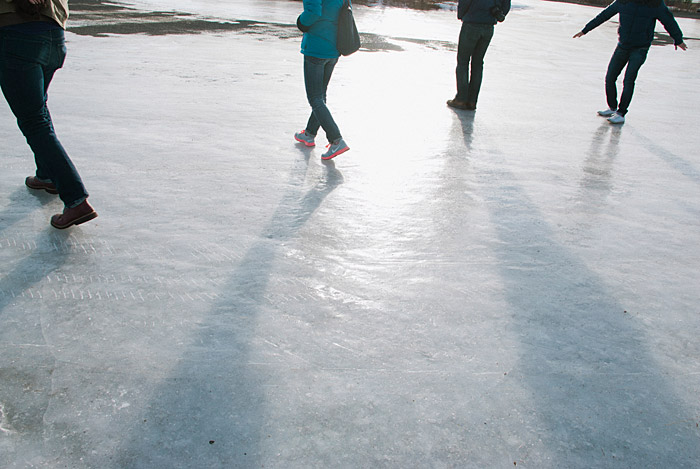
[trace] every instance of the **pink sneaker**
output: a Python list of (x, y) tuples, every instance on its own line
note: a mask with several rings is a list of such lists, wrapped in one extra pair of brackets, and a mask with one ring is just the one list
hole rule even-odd
[(315, 145), (314, 138), (315, 140), (315, 135), (312, 135), (305, 130), (297, 132), (294, 136), (295, 140), (302, 143), (308, 147), (314, 147)]
[(322, 160), (329, 160), (351, 149), (347, 145), (341, 137), (337, 142), (328, 145), (328, 149), (322, 156)]

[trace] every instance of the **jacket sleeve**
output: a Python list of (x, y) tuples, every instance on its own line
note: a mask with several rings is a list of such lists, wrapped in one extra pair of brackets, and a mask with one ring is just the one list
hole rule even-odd
[(674, 40), (674, 44), (678, 45), (684, 42), (682, 32), (672, 13), (669, 10), (665, 4), (662, 4), (662, 12), (658, 18), (663, 25), (666, 30), (669, 34)]
[(457, 17), (461, 20), (466, 14), (470, 8), (473, 1), (474, 0), (459, 0), (458, 5)]
[(605, 9), (585, 26), (582, 30), (583, 33), (586, 34), (592, 30), (599, 26), (611, 18), (616, 14), (619, 13), (619, 0), (617, 0)]
[(511, 0), (502, 0), (501, 2), (501, 6), (502, 12), (506, 15), (508, 14), (511, 8)]
[(303, 0), (304, 9), (298, 19), (298, 23), (305, 27), (309, 28), (321, 18), (322, 14), (322, 0)]

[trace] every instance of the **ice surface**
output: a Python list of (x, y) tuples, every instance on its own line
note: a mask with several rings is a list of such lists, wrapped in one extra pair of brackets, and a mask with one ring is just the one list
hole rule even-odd
[[(599, 9), (534, 1), (520, 2), (497, 30), (486, 58), (484, 84), (476, 113), (456, 113), (444, 105), (454, 94), (455, 47), (460, 25), (452, 12), (355, 8), (368, 49), (340, 61), (330, 87), (329, 103), (351, 150), (327, 165), (320, 162), (321, 145), (311, 151), (294, 144), (292, 134), (303, 127), (309, 112), (304, 93), (298, 33), (292, 28), (300, 2), (167, 2), (177, 16), (74, 13), (68, 38), (69, 58), (49, 90), (56, 130), (83, 176), (100, 218), (65, 232), (50, 229), (47, 219), (62, 208), (56, 197), (26, 190), (22, 182), (34, 170), (31, 155), (6, 105), (0, 106), (0, 457), (2, 468), (459, 467), (692, 467), (700, 464), (699, 274), (700, 244), (699, 28), (697, 21), (680, 19), (690, 50), (677, 52), (660, 38), (642, 69), (626, 125), (614, 128), (594, 114), (604, 104), (602, 77), (616, 41), (613, 21), (580, 39), (571, 38)], [(203, 27), (184, 13), (203, 15), (210, 26)], [(220, 21), (250, 20), (231, 30)], [(151, 0), (138, 8), (167, 9)]]

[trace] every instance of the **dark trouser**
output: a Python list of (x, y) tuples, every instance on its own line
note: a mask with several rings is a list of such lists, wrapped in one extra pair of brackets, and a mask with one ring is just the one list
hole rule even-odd
[(308, 56), (304, 56), (304, 75), (306, 91), (308, 101), (312, 108), (312, 112), (306, 127), (306, 131), (315, 136), (321, 126), (324, 130), (327, 138), (329, 142), (333, 142), (341, 138), (341, 133), (332, 116), (326, 104), (327, 88), (333, 71), (338, 59), (324, 59)]
[(481, 85), (483, 74), (483, 61), (494, 32), (494, 26), (489, 24), (463, 23), (461, 28), (458, 45), (456, 75), (457, 87), (457, 92), (455, 100), (470, 103), (476, 105)]
[(16, 118), (19, 126), (34, 154), (37, 168), (36, 177), (44, 181), (50, 181), (54, 183), (64, 204), (69, 207), (74, 207), (86, 199), (88, 195), (73, 164), (56, 136), (47, 104), (47, 90), (56, 70), (62, 67), (66, 53), (64, 30), (58, 29), (28, 34), (0, 28), (0, 86), (7, 101)]
[[(605, 79), (605, 86), (607, 102), (610, 109), (615, 110), (622, 116), (626, 114), (633, 95), (636, 80), (639, 70), (645, 61), (648, 53), (648, 47), (628, 49), (624, 49), (618, 46), (615, 50), (611, 58), (607, 71)], [(627, 66), (623, 82), (623, 89), (618, 106), (616, 81), (625, 66)]]

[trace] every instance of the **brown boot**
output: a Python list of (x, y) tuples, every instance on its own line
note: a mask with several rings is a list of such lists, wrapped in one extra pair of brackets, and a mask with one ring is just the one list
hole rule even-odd
[(26, 186), (32, 189), (37, 190), (44, 190), (51, 194), (59, 194), (54, 184), (49, 182), (43, 182), (38, 179), (34, 176), (31, 176), (26, 178), (25, 182)]
[(447, 100), (446, 104), (450, 107), (462, 110), (475, 110), (476, 108), (475, 104), (472, 103), (459, 101), (455, 99), (449, 99), (451, 100)]
[(51, 225), (58, 229), (64, 229), (74, 225), (78, 225), (94, 219), (98, 216), (94, 209), (90, 206), (86, 200), (79, 205), (73, 208), (65, 208), (62, 214), (53, 215), (51, 219)]

